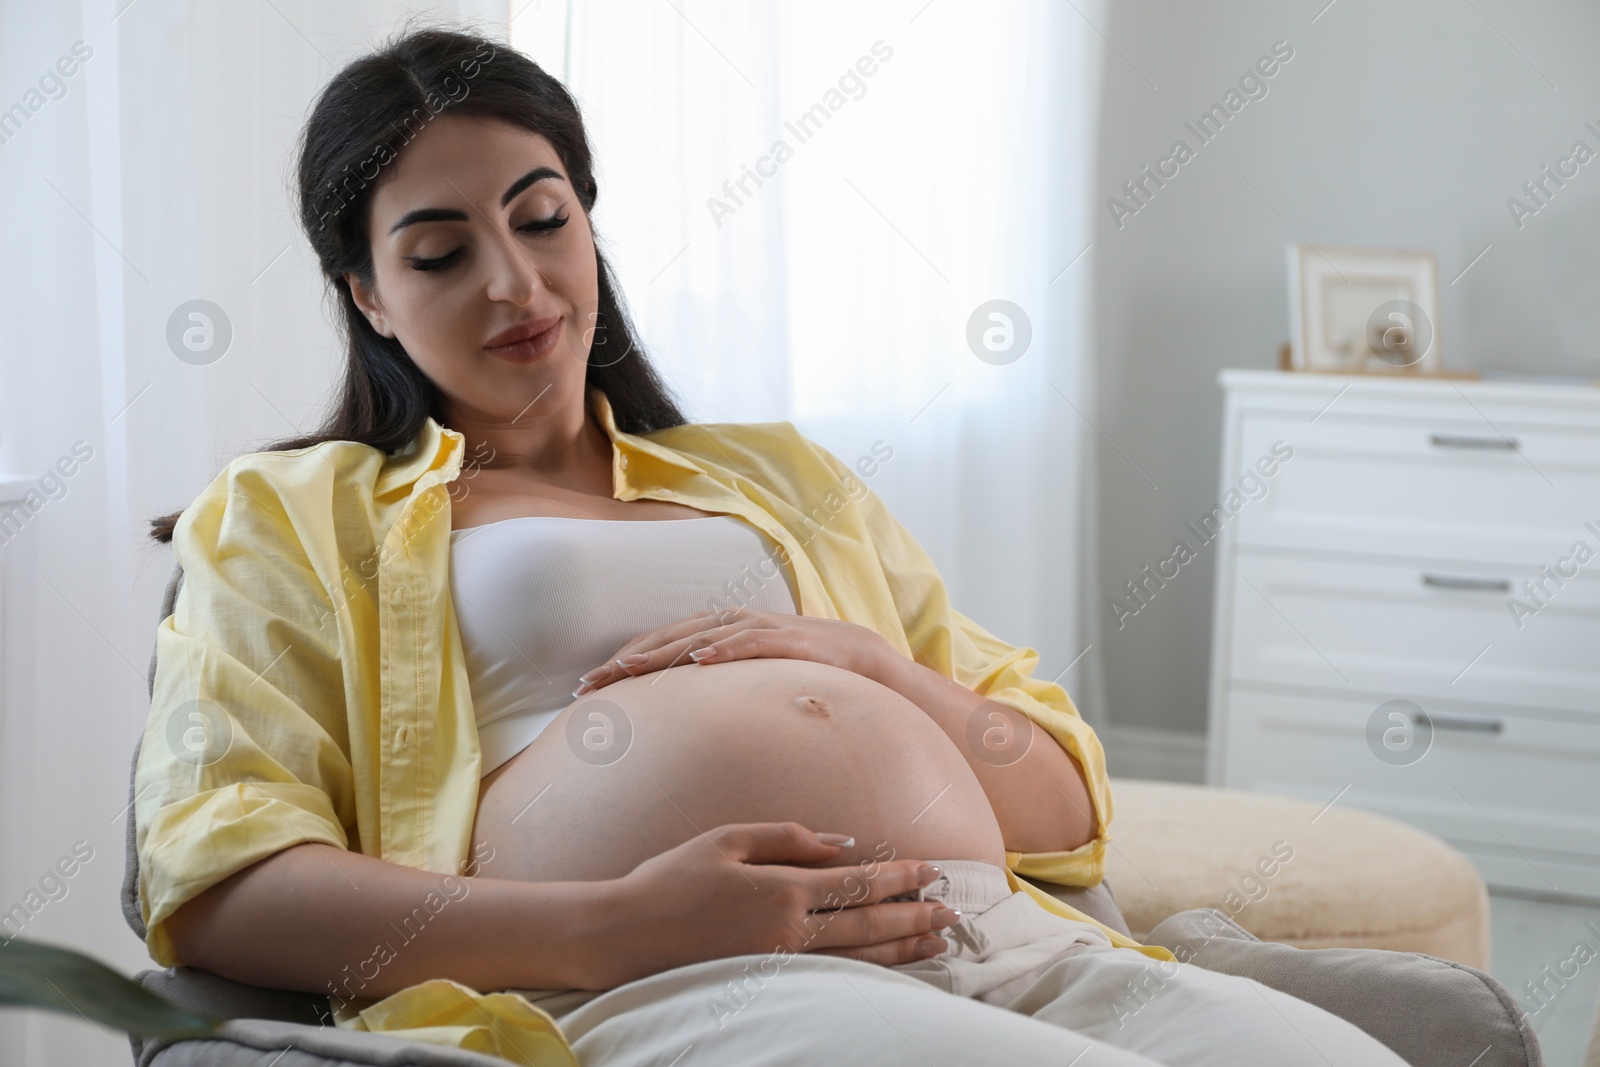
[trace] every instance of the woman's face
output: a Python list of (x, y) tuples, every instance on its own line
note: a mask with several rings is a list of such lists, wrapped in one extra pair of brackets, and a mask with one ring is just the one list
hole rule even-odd
[[(441, 115), (426, 125), (385, 170), (371, 202), (369, 222), (375, 286), (369, 291), (354, 274), (345, 274), (357, 303), (379, 334), (398, 339), (414, 362), (443, 392), (450, 421), (492, 425), (513, 423), (537, 401), (544, 412), (582, 397), (598, 295), (595, 246), (587, 217), (556, 150), (544, 137), (497, 120)], [(505, 344), (531, 329), (543, 331), (528, 342)]]

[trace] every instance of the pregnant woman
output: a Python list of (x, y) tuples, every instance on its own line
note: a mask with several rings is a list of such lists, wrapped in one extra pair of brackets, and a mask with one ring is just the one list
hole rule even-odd
[[(526, 1064), (1009, 1063), (1400, 1063), (1350, 1024), (1253, 982), (1175, 965), (1166, 950), (1136, 945), (1020, 881), (1015, 871), (1078, 886), (1099, 880), (1111, 806), (1100, 746), (1058, 687), (1030, 677), (1034, 653), (1007, 645), (952, 609), (931, 561), (852, 469), (784, 423), (703, 425), (684, 420), (638, 347), (590, 223), (598, 192), (581, 118), (565, 89), (522, 55), (479, 37), (433, 30), (411, 34), (339, 72), (316, 103), (299, 146), (300, 217), (341, 309), (349, 357), (331, 418), (320, 432), (236, 459), (187, 510), (156, 522), (186, 572), (174, 611), (158, 631), (154, 700), (136, 777), (140, 894), (152, 956), (260, 986), (328, 993), (340, 1025), (484, 1051)], [(1132, 999), (1160, 964), (1159, 996)]]

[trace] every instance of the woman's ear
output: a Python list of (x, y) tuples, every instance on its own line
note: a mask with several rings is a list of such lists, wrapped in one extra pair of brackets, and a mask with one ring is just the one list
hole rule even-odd
[(392, 339), (395, 335), (388, 323), (387, 318), (375, 293), (364, 284), (356, 271), (346, 271), (344, 276), (357, 306), (368, 319), (374, 330), (381, 335)]

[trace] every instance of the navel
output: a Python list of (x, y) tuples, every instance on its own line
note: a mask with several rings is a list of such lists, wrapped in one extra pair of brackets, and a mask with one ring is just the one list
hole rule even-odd
[(808, 714), (824, 718), (830, 717), (830, 712), (827, 702), (819, 697), (808, 695), (801, 695), (794, 698), (795, 705)]

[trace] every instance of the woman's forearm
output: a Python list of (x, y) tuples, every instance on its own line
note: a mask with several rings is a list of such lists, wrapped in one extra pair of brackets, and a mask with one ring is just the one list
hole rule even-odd
[(604, 919), (602, 883), (570, 882), (540, 883), (435, 874), (322, 844), (308, 843), (279, 852), (239, 872), (184, 904), (167, 922), (180, 961), (246, 984), (327, 994), (343, 999), (383, 997), (426, 979), (446, 977), (478, 990), (591, 988), (594, 939)]
[(968, 730), (973, 713), (988, 700), (921, 663), (896, 655), (875, 678), (919, 706), (940, 726), (967, 760), (981, 784), (995, 812), (1006, 850), (1020, 852), (1070, 851), (1093, 839), (1096, 829), (1093, 808), (1081, 766), (1049, 734), (1028, 720), (1034, 735), (1024, 754), (1013, 762), (1001, 764), (971, 749)]

